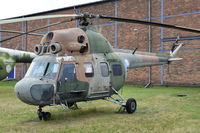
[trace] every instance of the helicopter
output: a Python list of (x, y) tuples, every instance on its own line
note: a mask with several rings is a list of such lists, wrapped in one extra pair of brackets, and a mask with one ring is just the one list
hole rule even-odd
[[(13, 37), (1, 41), (6, 41), (25, 34), (29, 34), (34, 31), (63, 23), (67, 23), (73, 21), (78, 20), (80, 24), (80, 27), (52, 31), (44, 35), (39, 44), (35, 45), (34, 49), (34, 53), (15, 50), (16, 55), (12, 54), (13, 52), (3, 48), (0, 48), (0, 52), (7, 55), (7, 57), (12, 57), (12, 67), (17, 62), (26, 62), (31, 64), (23, 79), (17, 82), (14, 88), (14, 90), (18, 98), (23, 102), (27, 104), (38, 106), (37, 114), (39, 119), (46, 121), (51, 119), (51, 113), (42, 111), (42, 108), (46, 106), (60, 105), (64, 105), (69, 108), (76, 105), (77, 102), (88, 101), (100, 99), (112, 102), (119, 105), (127, 111), (127, 113), (131, 114), (135, 112), (137, 108), (137, 101), (133, 98), (125, 99), (118, 91), (123, 87), (129, 69), (140, 67), (157, 65), (168, 64), (173, 61), (177, 61), (183, 59), (175, 57), (178, 51), (183, 45), (183, 43), (177, 43), (173, 45), (169, 55), (161, 55), (154, 53), (136, 51), (137, 49), (133, 50), (119, 49), (113, 48), (106, 38), (94, 27), (90, 24), (89, 19), (105, 19), (115, 21), (157, 26), (161, 27), (177, 29), (192, 32), (200, 33), (200, 30), (184, 27), (166, 24), (130, 19), (85, 13), (86, 14), (55, 15), (41, 16), (1, 20), (0, 24), (42, 19), (48, 18), (71, 17), (68, 19), (45, 26), (23, 33), (21, 33)], [(6, 71), (6, 64), (1, 71)], [(115, 99), (113, 95), (119, 96)]]

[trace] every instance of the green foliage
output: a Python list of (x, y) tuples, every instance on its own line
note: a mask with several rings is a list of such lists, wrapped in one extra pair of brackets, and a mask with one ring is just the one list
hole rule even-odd
[[(176, 133), (196, 133), (200, 131), (200, 88), (165, 87), (160, 87), (144, 88), (141, 86), (135, 86), (127, 85), (120, 91), (125, 98), (133, 97), (137, 100), (138, 106), (137, 110), (134, 114), (120, 113), (116, 113), (120, 106), (101, 100), (77, 103), (80, 109), (76, 110), (64, 110), (61, 106), (45, 107), (43, 111), (48, 111), (52, 113), (52, 120), (46, 122), (38, 120), (36, 112), (37, 111), (37, 107), (25, 104), (17, 99), (14, 93), (13, 87), (16, 82), (0, 82), (0, 132), (5, 133), (54, 133), (113, 133)], [(177, 94), (187, 94), (187, 97), (177, 97)]]

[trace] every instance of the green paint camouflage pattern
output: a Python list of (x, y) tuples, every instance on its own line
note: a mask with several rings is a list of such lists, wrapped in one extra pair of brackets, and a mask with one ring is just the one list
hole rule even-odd
[(124, 84), (125, 83), (125, 79), (126, 71), (124, 67), (124, 65), (120, 59), (117, 54), (113, 53), (107, 53), (109, 54), (104, 54), (106, 55), (105, 57), (111, 67), (115, 64), (120, 64), (122, 68), (122, 75), (118, 76), (114, 76), (112, 71), (112, 67), (111, 70), (111, 86), (118, 91)]
[(57, 94), (58, 92), (61, 102), (64, 103), (66, 101), (71, 103), (83, 100), (85, 99), (88, 93), (89, 85), (89, 83), (80, 81), (78, 80), (71, 82), (70, 83), (66, 81), (63, 82), (59, 81), (58, 80), (57, 86), (58, 90)]
[(90, 49), (90, 53), (110, 53), (112, 52), (112, 48), (110, 44), (103, 35), (95, 31), (91, 30), (86, 30), (86, 33), (88, 37), (89, 41)]
[(15, 65), (16, 62), (15, 59), (10, 56), (8, 55), (10, 54), (4, 53), (0, 53), (0, 80), (5, 79), (10, 73), (13, 69)]
[(4, 48), (0, 47), (0, 80), (5, 79), (14, 68), (16, 62), (17, 63), (31, 63), (31, 62), (36, 55), (34, 53), (17, 50), (14, 50), (6, 48)]

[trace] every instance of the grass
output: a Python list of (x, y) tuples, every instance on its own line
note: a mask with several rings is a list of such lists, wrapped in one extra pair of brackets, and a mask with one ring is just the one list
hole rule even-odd
[[(149, 133), (200, 133), (200, 88), (167, 87), (160, 87), (144, 88), (140, 86), (136, 86), (126, 85), (122, 91), (122, 95), (126, 98), (132, 97), (136, 99), (138, 104), (137, 110), (134, 114), (116, 113), (119, 108), (119, 106), (109, 102), (100, 100), (78, 103), (80, 109), (76, 110), (64, 110), (59, 106), (45, 107), (44, 110), (52, 113), (52, 120), (47, 122), (39, 121), (36, 114), (37, 107), (25, 104), (18, 100), (15, 95), (13, 89), (15, 82), (0, 82), (0, 132), (5, 133), (76, 133)], [(189, 96), (183, 97), (178, 97), (175, 95), (180, 94), (186, 94)]]

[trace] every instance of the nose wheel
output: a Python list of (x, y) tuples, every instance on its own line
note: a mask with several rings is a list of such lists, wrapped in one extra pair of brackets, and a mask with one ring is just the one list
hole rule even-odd
[(42, 108), (43, 107), (39, 106), (38, 112), (37, 112), (39, 120), (42, 120), (47, 121), (51, 119), (51, 113), (49, 112), (44, 112), (43, 113)]

